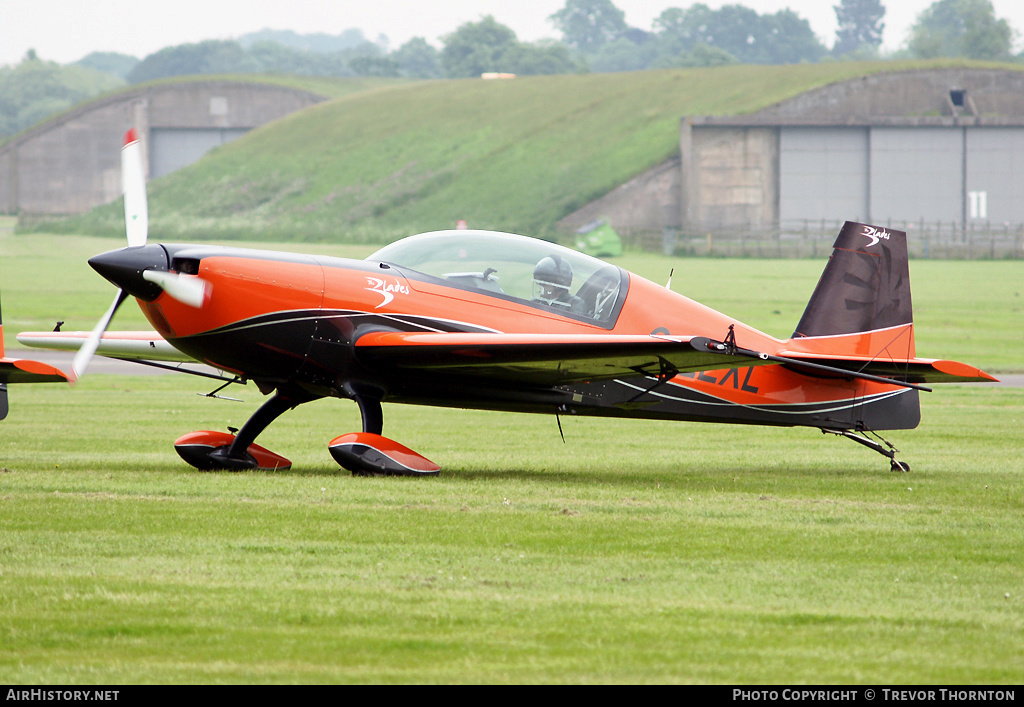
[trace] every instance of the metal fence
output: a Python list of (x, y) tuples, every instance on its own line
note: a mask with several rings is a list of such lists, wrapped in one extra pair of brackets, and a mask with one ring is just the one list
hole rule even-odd
[[(648, 250), (660, 250), (668, 254), (714, 257), (794, 258), (828, 256), (843, 221), (803, 220), (786, 223), (771, 229), (718, 229), (696, 233), (667, 229), (661, 233), (624, 233), (623, 238), (628, 244)], [(959, 222), (915, 221), (887, 221), (873, 224), (907, 232), (910, 257), (929, 259), (1024, 259), (1024, 224), (997, 224), (989, 222)]]

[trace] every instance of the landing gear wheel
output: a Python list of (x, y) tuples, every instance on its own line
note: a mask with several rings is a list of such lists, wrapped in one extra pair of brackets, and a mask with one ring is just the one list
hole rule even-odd
[[(875, 432), (868, 430), (859, 433), (851, 430), (820, 428), (823, 434), (832, 434), (848, 438), (875, 451), (890, 460), (890, 469), (894, 472), (906, 473), (910, 472), (910, 465), (906, 462), (897, 460), (895, 456), (899, 451), (893, 444), (883, 438)], [(865, 433), (871, 434), (880, 441), (868, 438)]]
[(910, 472), (910, 466), (908, 463), (900, 461), (895, 459), (891, 459), (891, 471), (895, 472), (908, 473)]

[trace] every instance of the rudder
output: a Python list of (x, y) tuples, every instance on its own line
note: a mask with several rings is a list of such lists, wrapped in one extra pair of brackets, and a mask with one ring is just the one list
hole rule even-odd
[(844, 224), (833, 247), (833, 252), (811, 297), (793, 336), (798, 337), (833, 336), (868, 332), (913, 323), (907, 241), (905, 232), (849, 221)]

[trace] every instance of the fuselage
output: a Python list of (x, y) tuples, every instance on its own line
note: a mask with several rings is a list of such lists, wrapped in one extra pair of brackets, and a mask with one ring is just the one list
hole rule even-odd
[[(917, 406), (917, 392), (868, 381), (812, 376), (776, 365), (711, 370), (664, 379), (645, 375), (543, 388), (502, 386), (460, 375), (416, 375), (365, 364), (354, 345), (361, 335), (374, 331), (511, 333), (565, 335), (604, 334), (703, 336), (722, 340), (732, 327), (737, 342), (747, 348), (774, 353), (785, 343), (677, 293), (614, 266), (536, 239), (491, 234), (453, 232), (406, 239), (364, 260), (196, 245), (164, 245), (168, 269), (205, 279), (212, 293), (201, 308), (186, 305), (163, 293), (138, 301), (153, 327), (174, 346), (194, 358), (257, 383), (265, 391), (292, 387), (312, 396), (350, 397), (352, 385), (374, 386), (384, 401), (498, 410), (710, 421), (849, 429), (864, 426), (873, 406), (892, 410), (894, 396), (904, 400), (908, 410)], [(532, 298), (528, 285), (533, 263), (551, 251), (571, 260), (580, 281), (572, 284), (573, 308)], [(872, 429), (911, 426), (902, 410), (889, 426), (872, 419)], [(498, 235), (491, 247), (477, 247), (477, 242)]]

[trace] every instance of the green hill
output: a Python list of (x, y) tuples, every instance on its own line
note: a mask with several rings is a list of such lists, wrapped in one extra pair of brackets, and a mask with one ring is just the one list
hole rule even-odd
[[(831, 63), (790, 66), (747, 66), (609, 74), (534, 77), (500, 81), (467, 80), (406, 83), (350, 93), (268, 125), (214, 151), (198, 163), (151, 183), (151, 234), (164, 239), (322, 240), (336, 242), (384, 242), (411, 233), (451, 227), (465, 218), (471, 226), (553, 236), (558, 220), (678, 152), (679, 119), (685, 115), (750, 113), (817, 87), (871, 73), (964, 63), (948, 62)], [(66, 222), (61, 229), (120, 235), (123, 229), (119, 203)]]

